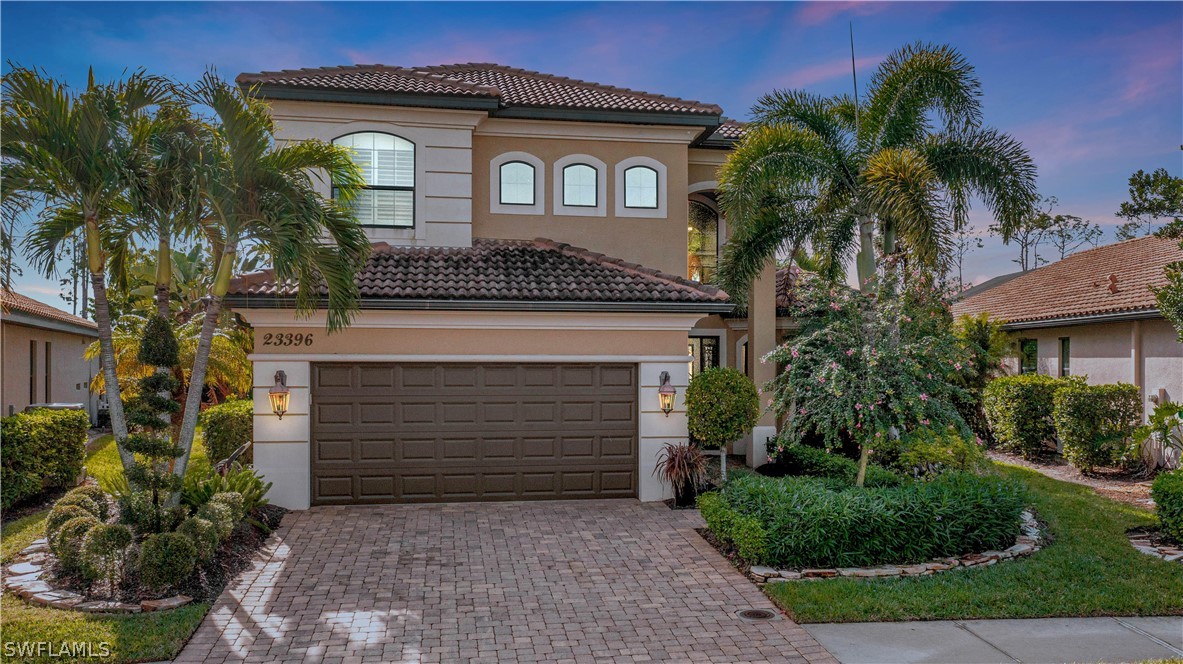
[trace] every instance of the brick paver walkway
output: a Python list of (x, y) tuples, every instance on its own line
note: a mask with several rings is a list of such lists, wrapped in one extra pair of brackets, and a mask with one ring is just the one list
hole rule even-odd
[(262, 558), (221, 595), (177, 662), (301, 661), (334, 662), (469, 661), (572, 662), (691, 661), (760, 662), (836, 662), (804, 629), (787, 619), (760, 623), (743, 622), (733, 612), (746, 607), (774, 608), (770, 601), (692, 530), (702, 524), (698, 514), (630, 500), (318, 508), (289, 514)]

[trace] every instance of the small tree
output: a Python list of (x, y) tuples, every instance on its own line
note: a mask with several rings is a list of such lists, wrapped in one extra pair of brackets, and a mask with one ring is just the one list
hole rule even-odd
[(1156, 224), (1165, 219), (1175, 224), (1183, 223), (1183, 178), (1174, 177), (1164, 168), (1158, 168), (1150, 174), (1141, 169), (1129, 177), (1129, 200), (1121, 204), (1116, 216), (1128, 219), (1126, 223), (1118, 227), (1116, 234), (1117, 240), (1126, 240), (1154, 233)]
[(759, 396), (752, 382), (741, 372), (732, 368), (709, 368), (692, 377), (686, 393), (686, 403), (690, 435), (699, 445), (707, 449), (719, 449), (722, 479), (726, 479), (726, 445), (744, 436), (756, 425), (760, 414)]

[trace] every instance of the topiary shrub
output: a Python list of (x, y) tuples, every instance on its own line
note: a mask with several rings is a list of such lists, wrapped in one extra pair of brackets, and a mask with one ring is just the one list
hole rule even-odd
[(212, 558), (220, 543), (218, 533), (212, 523), (206, 519), (194, 516), (187, 519), (177, 528), (176, 532), (189, 538), (194, 545), (198, 561), (205, 562)]
[(1036, 458), (1047, 449), (1047, 443), (1055, 441), (1055, 427), (1052, 418), (1055, 394), (1063, 382), (1045, 375), (1027, 374), (1025, 375), (997, 377), (986, 386), (983, 399), (983, 407), (999, 448), (1029, 458)]
[(118, 497), (119, 514), (118, 521), (130, 527), (140, 536), (144, 536), (155, 533), (172, 531), (187, 515), (186, 509), (181, 506), (170, 508), (159, 508), (153, 504), (150, 494), (143, 492), (136, 492)]
[(687, 412), (689, 433), (693, 441), (707, 449), (719, 449), (721, 456), (721, 469), (725, 478), (726, 466), (725, 446), (745, 436), (757, 424), (760, 412), (759, 396), (752, 382), (741, 372), (731, 367), (705, 369), (692, 378), (686, 392), (685, 400)]
[(237, 521), (230, 507), (223, 503), (209, 502), (198, 509), (196, 516), (208, 520), (213, 526), (218, 535), (219, 540), (223, 540), (227, 538), (233, 530)]
[(150, 589), (161, 591), (183, 582), (193, 571), (198, 551), (190, 538), (175, 532), (151, 534), (142, 543), (137, 563), (141, 582)]
[[(202, 413), (203, 434), (207, 452), (212, 463), (216, 463), (227, 458), (239, 447), (253, 439), (253, 402), (247, 398), (241, 400), (229, 400), (221, 404), (209, 408)], [(247, 465), (253, 461), (253, 449), (249, 448), (238, 460)]]
[(81, 493), (70, 492), (58, 500), (55, 506), (62, 506), (73, 505), (81, 508), (91, 515), (101, 520), (106, 512), (105, 508), (100, 507), (91, 497)]
[(84, 571), (84, 560), (81, 554), (84, 539), (91, 529), (102, 524), (95, 517), (88, 515), (71, 519), (60, 526), (49, 541), (50, 550), (57, 556), (61, 568), (68, 573), (78, 573)]
[[(713, 498), (708, 500), (703, 515), (715, 536), (738, 545), (740, 533), (749, 541), (748, 550), (763, 552), (745, 560), (750, 564), (793, 568), (862, 566), (916, 563), (936, 558), (1004, 548), (1013, 544), (1020, 530), (1021, 515), (1027, 500), (1021, 484), (998, 477), (953, 472), (940, 475), (928, 482), (916, 482), (894, 487), (860, 489), (837, 486), (832, 480), (798, 477), (774, 478), (746, 474), (732, 480)], [(762, 547), (750, 544), (762, 538)], [(745, 519), (754, 520), (758, 530)]]
[(106, 521), (110, 515), (110, 501), (108, 496), (99, 486), (92, 484), (85, 484), (77, 487), (68, 492), (65, 497), (73, 495), (79, 495), (87, 497), (94, 502), (97, 510), (95, 516), (102, 521)]
[(244, 500), (242, 495), (236, 492), (229, 491), (215, 494), (211, 499), (209, 503), (220, 504), (226, 506), (230, 513), (234, 522), (241, 520), (245, 514), (244, 509)]
[(892, 470), (906, 476), (920, 478), (930, 478), (943, 472), (956, 471), (975, 472), (981, 470), (985, 463), (985, 454), (976, 441), (967, 440), (954, 429), (940, 430), (929, 428), (921, 428), (905, 434), (892, 445), (875, 450), (876, 459)]
[(1154, 481), (1152, 488), (1152, 497), (1155, 502), (1157, 515), (1160, 521), (1162, 535), (1167, 539), (1177, 544), (1183, 545), (1183, 468), (1169, 472), (1160, 474)]
[(120, 524), (99, 524), (90, 529), (83, 540), (81, 553), (85, 569), (92, 578), (106, 580), (110, 596), (114, 597), (119, 579), (121, 578), (127, 551), (134, 539), (130, 529)]
[(36, 496), (46, 489), (69, 487), (76, 479), (83, 466), (89, 421), (87, 414), (80, 410), (59, 410), (37, 409), (0, 419), (0, 496), (0, 508), (5, 509)]
[[(854, 486), (856, 481), (858, 466), (857, 462), (838, 454), (800, 444), (792, 444), (782, 447), (777, 447), (773, 453), (774, 462), (785, 475), (817, 477), (834, 479), (846, 486)], [(868, 464), (865, 481), (866, 487), (896, 486), (906, 482), (904, 478), (887, 469), (875, 464)], [(877, 449), (874, 454), (880, 454)]]
[(1123, 384), (1088, 385), (1081, 381), (1067, 381), (1056, 391), (1054, 398), (1053, 418), (1057, 435), (1061, 443), (1065, 458), (1075, 467), (1087, 472), (1098, 466), (1109, 466), (1120, 461), (1130, 448), (1130, 441), (1141, 420), (1142, 411), (1139, 390), (1135, 385)]
[(56, 504), (50, 511), (45, 521), (46, 537), (51, 540), (53, 536), (60, 529), (63, 524), (75, 518), (82, 517), (93, 517), (94, 514), (75, 504)]

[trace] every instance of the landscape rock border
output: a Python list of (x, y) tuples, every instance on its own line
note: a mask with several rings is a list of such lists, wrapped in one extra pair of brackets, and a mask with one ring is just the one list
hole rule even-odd
[(1151, 540), (1152, 533), (1133, 531), (1126, 534), (1133, 548), (1143, 553), (1171, 562), (1177, 562), (1183, 565), (1183, 547), (1162, 543), (1156, 544)]
[(988, 566), (1004, 561), (1031, 555), (1046, 545), (1047, 539), (1035, 516), (1029, 509), (1022, 513), (1021, 534), (1014, 545), (1004, 550), (970, 554), (956, 558), (944, 558), (912, 565), (885, 565), (868, 567), (822, 568), (794, 570), (780, 570), (765, 566), (753, 566), (748, 569), (747, 576), (758, 584), (819, 580), (844, 577), (865, 578), (881, 578), (929, 575), (957, 569)]
[(192, 598), (182, 595), (161, 599), (142, 600), (139, 604), (110, 601), (88, 600), (84, 595), (63, 589), (55, 589), (42, 578), (51, 556), (46, 538), (36, 540), (15, 557), (14, 562), (5, 567), (3, 586), (7, 590), (33, 604), (87, 613), (127, 614), (175, 609), (190, 603)]

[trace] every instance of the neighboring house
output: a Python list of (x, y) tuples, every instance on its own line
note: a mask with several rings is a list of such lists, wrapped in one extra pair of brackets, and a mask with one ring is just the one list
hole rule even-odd
[(0, 367), (0, 402), (4, 416), (22, 411), (31, 404), (82, 404), (94, 423), (97, 417), (98, 400), (89, 390), (90, 382), (98, 370), (98, 361), (84, 360), (84, 351), (98, 336), (96, 323), (6, 289), (0, 289), (0, 347), (3, 357)]
[(1090, 384), (1125, 382), (1139, 386), (1147, 411), (1159, 400), (1183, 401), (1183, 343), (1179, 343), (1176, 329), (1159, 314), (1152, 288), (1166, 285), (1165, 266), (1182, 258), (1177, 241), (1153, 236), (1130, 240), (1077, 253), (1062, 260), (1010, 278), (989, 289), (978, 291), (954, 304), (953, 315), (989, 313), (993, 317), (1006, 321), (1005, 329), (1018, 336), (1020, 355), (1008, 361), (1011, 373), (1039, 373), (1053, 376), (1086, 375)]
[[(748, 318), (733, 318), (727, 295), (711, 286), (727, 227), (716, 206), (716, 171), (744, 128), (723, 118), (719, 106), (488, 64), (464, 64), (411, 69), (378, 65), (242, 74), (236, 80), (270, 102), (280, 140), (319, 139), (351, 147), (370, 185), (355, 208), (376, 247), (361, 277), (361, 311), (349, 329), (328, 336), (323, 315), (297, 317), (292, 294), (266, 272), (245, 276), (233, 283), (227, 302), (255, 329), (255, 465), (273, 482), (272, 501), (296, 510), (319, 504), (603, 497), (665, 498), (670, 492), (652, 474), (661, 446), (688, 440), (683, 398), (691, 372), (710, 365), (743, 366), (758, 383), (771, 378), (774, 367), (757, 361), (777, 343), (776, 271), (770, 267), (754, 287)], [(286, 376), (291, 405), (281, 419), (272, 413), (267, 394), (280, 370)], [(766, 414), (746, 448), (755, 464), (776, 423)], [(678, 394), (671, 413), (661, 411), (658, 392), (665, 375)]]

